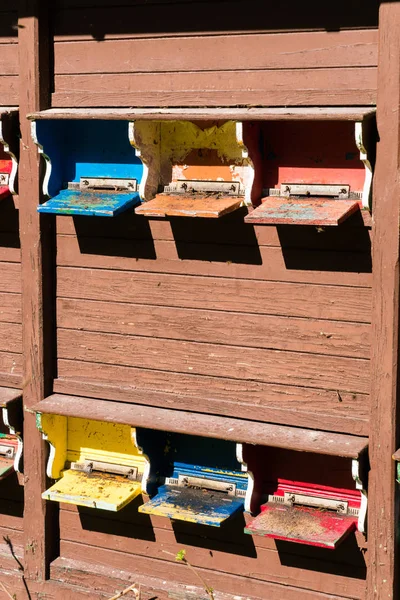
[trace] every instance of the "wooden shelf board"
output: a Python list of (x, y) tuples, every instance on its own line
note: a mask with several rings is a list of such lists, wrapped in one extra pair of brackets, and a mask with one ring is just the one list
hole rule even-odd
[(11, 113), (17, 113), (19, 109), (16, 107), (0, 106), (0, 116)]
[(244, 198), (228, 196), (216, 197), (215, 195), (187, 196), (182, 194), (176, 195), (167, 195), (159, 194), (152, 200), (146, 202), (135, 209), (135, 214), (151, 217), (186, 217), (209, 218), (219, 218), (238, 209), (242, 203)]
[(370, 106), (362, 107), (305, 107), (283, 108), (258, 107), (248, 108), (244, 107), (234, 108), (166, 108), (162, 109), (152, 108), (122, 109), (49, 109), (27, 115), (30, 120), (49, 119), (93, 119), (116, 120), (191, 120), (249, 120), (340, 120), (359, 121), (372, 117), (375, 113), (375, 108)]
[(246, 216), (244, 221), (247, 223), (271, 225), (302, 225), (325, 226), (338, 226), (346, 220), (352, 215), (360, 210), (360, 206), (357, 200), (325, 199), (321, 198), (309, 199), (293, 199), (277, 197), (267, 197), (260, 206)]
[(34, 412), (54, 414), (127, 424), (133, 426), (220, 439), (231, 440), (240, 443), (258, 444), (301, 451), (353, 458), (357, 458), (367, 447), (368, 438), (286, 426), (199, 413), (95, 399), (86, 397), (54, 394), (29, 409)]
[(22, 397), (22, 391), (17, 389), (5, 387), (0, 387), (0, 408), (3, 408), (14, 402)]
[(400, 449), (398, 449), (393, 455), (393, 459), (399, 462), (400, 462)]

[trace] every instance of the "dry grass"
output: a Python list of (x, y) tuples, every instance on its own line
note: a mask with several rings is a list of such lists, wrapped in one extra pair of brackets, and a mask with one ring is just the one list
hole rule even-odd
[(135, 596), (135, 600), (141, 600), (141, 595), (140, 584), (137, 588), (135, 583), (110, 598), (108, 599), (111, 600), (117, 600), (122, 597), (126, 595), (130, 592), (133, 592)]

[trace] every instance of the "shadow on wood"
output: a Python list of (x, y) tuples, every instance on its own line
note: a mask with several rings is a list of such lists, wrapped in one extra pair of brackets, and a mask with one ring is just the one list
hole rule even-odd
[[(175, 240), (178, 257), (183, 260), (193, 260), (217, 262), (225, 262), (237, 264), (245, 264), (262, 265), (262, 258), (254, 228), (244, 223), (242, 209), (219, 219), (217, 223), (210, 224), (211, 219), (199, 219), (171, 218), (170, 222), (173, 235)], [(236, 239), (233, 239), (233, 232)]]
[(8, 476), (4, 481), (0, 482), (0, 515), (6, 515), (12, 517), (16, 517), (23, 518), (24, 500), (24, 488), (19, 484), (17, 475), (15, 472)]
[[(280, 225), (277, 229), (286, 268), (292, 270), (324, 271), (337, 272), (372, 273), (371, 242), (368, 228), (357, 227), (351, 228), (351, 235), (347, 239), (346, 247), (343, 247), (342, 230), (340, 226), (334, 229), (315, 228), (307, 226), (297, 227), (295, 236), (292, 226)], [(320, 236), (322, 248), (318, 248), (318, 236)], [(329, 242), (326, 246), (325, 233), (326, 231)], [(313, 244), (308, 244), (308, 240), (313, 240)], [(312, 247), (311, 251), (306, 248)]]
[(253, 558), (257, 558), (257, 552), (252, 537), (244, 533), (245, 522), (243, 513), (234, 515), (223, 523), (219, 528), (180, 521), (172, 521), (172, 524), (176, 540), (180, 545), (204, 548), (209, 550), (211, 557), (213, 551), (223, 552)]
[(126, 506), (116, 513), (100, 511), (95, 509), (83, 507), (78, 507), (80, 522), (83, 530), (109, 534), (133, 539), (137, 539), (149, 541), (155, 541), (155, 536), (150, 517), (138, 512), (138, 506), (143, 503), (143, 498), (140, 496), (133, 500)]
[(103, 217), (74, 217), (74, 224), (81, 253), (86, 254), (110, 256), (119, 256), (129, 258), (156, 259), (156, 253), (148, 220), (136, 217), (132, 211), (128, 211), (105, 222)]
[(19, 212), (15, 207), (13, 196), (10, 196), (0, 202), (0, 247), (9, 248), (20, 248), (19, 225)]
[[(118, 7), (112, 6), (104, 0), (93, 5), (84, 1), (71, 3), (59, 0), (54, 9), (54, 28), (57, 36), (78, 35), (90, 35), (99, 42), (109, 34), (176, 33), (234, 31), (240, 30), (244, 31), (310, 29), (323, 29), (331, 31), (354, 27), (378, 27), (378, 0), (367, 2), (361, 7), (359, 0), (340, 0), (334, 4), (327, 5), (316, 0), (309, 0), (305, 3), (300, 4), (294, 1), (269, 6), (265, 11), (265, 3), (261, 0), (251, 0), (245, 4), (242, 0), (224, 0), (217, 2), (202, 0), (176, 3), (172, 0), (164, 0), (160, 2), (120, 2)], [(157, 19), (153, 19), (156, 4)]]
[[(351, 534), (338, 548), (333, 551), (329, 549), (320, 548), (296, 544), (291, 542), (276, 540), (276, 546), (279, 556), (281, 564), (285, 566), (317, 571), (320, 573), (326, 573), (364, 580), (366, 577), (366, 567), (363, 550), (359, 548), (354, 534)], [(332, 557), (333, 552), (335, 556), (333, 561)]]

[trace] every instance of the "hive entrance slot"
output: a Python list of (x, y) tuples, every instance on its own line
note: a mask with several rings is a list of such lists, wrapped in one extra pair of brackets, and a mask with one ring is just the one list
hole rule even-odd
[(129, 467), (112, 464), (98, 461), (89, 461), (88, 460), (81, 462), (71, 462), (70, 468), (75, 471), (83, 472), (89, 474), (97, 472), (106, 473), (114, 475), (120, 475), (125, 477), (130, 480), (134, 481), (138, 481), (138, 469), (135, 467)]
[(1, 444), (0, 447), (0, 457), (3, 457), (9, 459), (13, 459), (15, 455), (15, 449), (13, 446), (9, 445)]
[[(224, 494), (231, 496), (236, 496), (236, 484), (222, 481), (217, 481), (205, 478), (190, 476), (183, 475), (179, 475), (178, 479), (172, 480), (180, 487), (189, 488), (195, 490), (215, 491)], [(171, 478), (165, 482), (171, 484)]]

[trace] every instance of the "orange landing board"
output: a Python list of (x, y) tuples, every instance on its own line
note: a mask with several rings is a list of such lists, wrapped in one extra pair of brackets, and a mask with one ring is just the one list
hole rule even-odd
[(255, 224), (287, 225), (337, 226), (361, 208), (357, 200), (349, 200), (318, 198), (308, 199), (298, 199), (267, 197), (263, 203), (245, 217), (245, 222)]
[(144, 203), (135, 209), (136, 214), (143, 215), (149, 217), (188, 217), (217, 218), (234, 211), (239, 208), (243, 200), (241, 197), (237, 197), (201, 194), (191, 195), (167, 195), (159, 194), (154, 199)]

